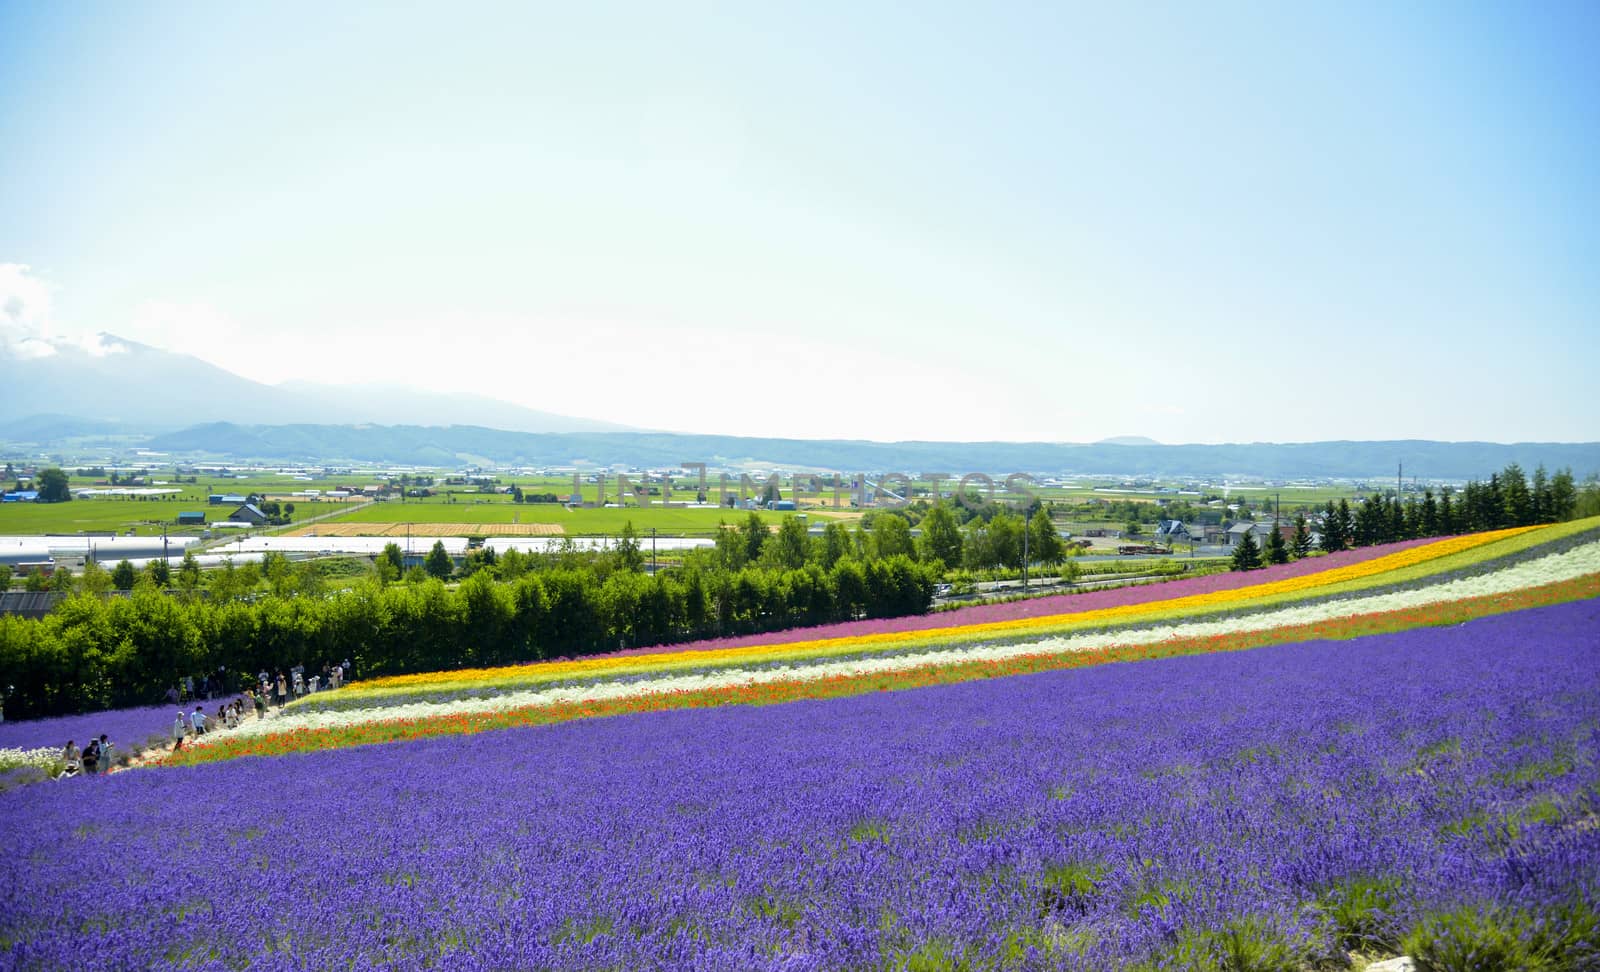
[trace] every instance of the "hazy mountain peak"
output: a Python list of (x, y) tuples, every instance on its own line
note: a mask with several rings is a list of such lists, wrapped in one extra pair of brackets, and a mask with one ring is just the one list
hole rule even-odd
[(24, 342), (0, 342), (0, 417), (60, 413), (93, 419), (172, 427), (190, 425), (201, 419), (274, 424), (335, 422), (434, 425), (473, 425), (526, 432), (602, 432), (635, 431), (632, 427), (541, 411), (478, 394), (440, 393), (394, 385), (323, 385), (300, 381), (274, 386), (253, 381), (190, 355), (176, 353), (103, 332), (75, 339), (31, 336)]
[(1162, 443), (1149, 437), (1133, 435), (1112, 437), (1099, 440), (1094, 445), (1151, 446), (1158, 446)]

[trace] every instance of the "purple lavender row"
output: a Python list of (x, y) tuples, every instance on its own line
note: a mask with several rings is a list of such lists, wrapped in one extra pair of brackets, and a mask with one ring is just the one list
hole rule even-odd
[[(124, 749), (136, 746), (168, 731), (178, 713), (176, 707), (158, 706), (123, 709), (0, 724), (0, 748), (30, 749), (44, 747), (62, 748), (70, 738), (82, 746), (89, 738), (107, 734), (116, 745)], [(221, 702), (202, 703), (209, 711)], [(192, 704), (184, 708), (192, 712)]]
[[(1545, 917), (1600, 907), (1600, 659), (1600, 602), (1588, 601), (1396, 635), (1094, 668), (823, 702), (661, 713), (177, 770), (125, 772), (64, 791), (52, 783), (0, 794), (0, 967), (55, 969), (769, 969), (950, 968), (971, 957), (1005, 968), (1116, 969), (1202, 951), (1243, 935), (1309, 966), (1346, 948), (1389, 949), (1424, 917), (1463, 905)], [(1518, 934), (1549, 934), (1550, 920)]]

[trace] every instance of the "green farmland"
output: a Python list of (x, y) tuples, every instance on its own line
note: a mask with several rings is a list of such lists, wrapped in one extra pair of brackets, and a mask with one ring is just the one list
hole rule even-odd
[[(77, 499), (63, 503), (0, 503), (0, 535), (73, 534), (87, 532), (108, 532), (125, 533), (131, 528), (137, 535), (160, 535), (164, 523), (169, 535), (196, 532), (200, 528), (176, 526), (179, 512), (205, 512), (208, 524), (224, 521), (235, 506), (208, 506), (204, 495), (180, 497), (159, 497), (148, 499), (117, 497)], [(297, 523), (316, 515), (341, 509), (337, 503), (296, 502), (293, 520)]]
[[(715, 531), (719, 522), (738, 523), (746, 519), (748, 511), (731, 509), (695, 509), (647, 507), (569, 509), (559, 504), (514, 504), (497, 500), (479, 502), (462, 500), (457, 502), (417, 501), (376, 503), (323, 522), (330, 525), (359, 524), (439, 523), (462, 524), (557, 524), (568, 535), (617, 534), (628, 522), (638, 531), (652, 529), (673, 534), (707, 534)], [(785, 516), (794, 514), (760, 511), (763, 521), (776, 525)]]

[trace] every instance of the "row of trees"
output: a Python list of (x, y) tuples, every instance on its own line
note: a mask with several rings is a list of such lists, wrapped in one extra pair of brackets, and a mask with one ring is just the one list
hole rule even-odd
[[(1484, 482), (1469, 481), (1459, 493), (1447, 486), (1436, 496), (1431, 489), (1405, 499), (1371, 494), (1353, 508), (1346, 499), (1328, 503), (1319, 518), (1320, 549), (1329, 552), (1407, 540), (1558, 522), (1600, 514), (1600, 485), (1590, 481), (1580, 491), (1569, 468), (1550, 476), (1541, 465), (1530, 477), (1514, 462)], [(1262, 547), (1246, 535), (1235, 548), (1232, 565), (1234, 570), (1246, 570), (1307, 555), (1311, 549), (1308, 522), (1302, 513), (1296, 517), (1294, 539), (1286, 542), (1277, 530), (1269, 533)]]
[(452, 589), (431, 576), (411, 583), (386, 583), (375, 575), (332, 597), (302, 589), (303, 571), (268, 564), (275, 592), (261, 597), (243, 589), (242, 567), (216, 573), (205, 589), (162, 591), (155, 576), (141, 576), (129, 597), (70, 596), (41, 621), (0, 615), (0, 682), (18, 690), (6, 705), (13, 715), (28, 717), (152, 702), (186, 672), (275, 670), (351, 657), (360, 672), (372, 676), (511, 663), (867, 617), (890, 617), (927, 611), (939, 576), (936, 569), (900, 555), (865, 561), (844, 557), (827, 570), (810, 563), (789, 570), (750, 565), (736, 571), (677, 570), (652, 576), (634, 570), (570, 565), (525, 572), (510, 581), (497, 581), (491, 570), (480, 570)]
[[(1029, 518), (997, 507), (973, 516), (963, 524), (956, 505), (947, 501), (925, 509), (920, 517), (903, 516), (899, 511), (880, 511), (868, 515), (853, 530), (836, 521), (828, 522), (820, 534), (812, 537), (802, 519), (788, 516), (773, 533), (754, 512), (738, 528), (719, 530), (714, 551), (691, 553), (688, 562), (711, 563), (723, 569), (737, 569), (749, 563), (788, 570), (810, 563), (828, 570), (845, 557), (866, 561), (901, 556), (939, 570), (963, 567), (970, 569), (1021, 568), (1025, 556), (1029, 563), (1060, 564), (1066, 556), (1066, 548), (1046, 510), (1037, 507)], [(911, 533), (915, 517), (921, 536)]]

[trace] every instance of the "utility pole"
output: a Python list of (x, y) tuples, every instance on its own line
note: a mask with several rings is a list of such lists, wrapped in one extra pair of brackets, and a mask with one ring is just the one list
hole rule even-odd
[(657, 553), (656, 544), (657, 528), (651, 526), (650, 530), (652, 542), (651, 573), (653, 577), (657, 571)]
[(1022, 565), (1022, 590), (1026, 592), (1028, 584), (1029, 546), (1030, 523), (1025, 508), (1023, 517), (1024, 537), (1024, 553)]

